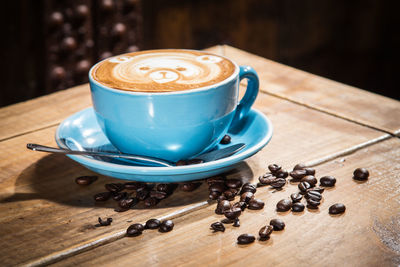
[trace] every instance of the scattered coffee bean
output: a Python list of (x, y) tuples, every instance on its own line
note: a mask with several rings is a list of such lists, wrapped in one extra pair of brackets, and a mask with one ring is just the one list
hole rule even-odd
[(123, 209), (128, 209), (132, 207), (138, 203), (138, 202), (137, 198), (124, 198), (126, 199), (121, 199), (118, 203), (119, 206)]
[(304, 168), (304, 170), (305, 170), (307, 175), (311, 175), (315, 176), (316, 171), (315, 170), (314, 168)]
[(158, 184), (156, 187), (156, 191), (163, 192), (169, 194), (171, 192), (171, 188), (172, 189), (170, 184)]
[(101, 217), (98, 217), (98, 220), (99, 224), (96, 224), (95, 227), (106, 226), (108, 226), (112, 224), (110, 223), (114, 220), (111, 218), (107, 218), (106, 220), (102, 220)]
[(220, 222), (214, 222), (216, 223), (212, 223), (210, 227), (214, 232), (219, 232), (217, 231), (224, 232), (225, 230), (225, 226)]
[(141, 182), (128, 182), (124, 184), (125, 189), (130, 190), (141, 190), (145, 188), (146, 188), (146, 184)]
[(355, 180), (364, 181), (362, 180), (367, 180), (369, 176), (369, 171), (367, 169), (363, 168), (357, 168), (353, 173), (353, 177)]
[(253, 194), (256, 193), (257, 190), (255, 185), (249, 183), (245, 183), (242, 187), (240, 194), (244, 193), (245, 192), (252, 192)]
[(299, 170), (295, 170), (290, 172), (290, 176), (295, 180), (299, 180), (306, 176), (307, 173), (306, 172), (304, 169), (297, 169)]
[(287, 173), (289, 172), (283, 169), (281, 169), (279, 170), (275, 173), (275, 176), (278, 178), (287, 178), (289, 174)]
[(269, 222), (271, 223), (269, 224), (273, 226), (273, 230), (276, 231), (280, 231), (284, 229), (285, 227), (285, 223), (280, 219), (273, 219)]
[(217, 176), (215, 177), (208, 178), (206, 181), (209, 186), (215, 183), (220, 183), (224, 184), (225, 183), (225, 179), (223, 177)]
[(260, 240), (264, 241), (269, 239), (271, 234), (273, 231), (273, 226), (271, 225), (267, 225), (263, 227), (259, 230), (259, 234)]
[(258, 178), (260, 183), (264, 185), (270, 185), (273, 180), (277, 178), (270, 173), (267, 173), (263, 175)]
[(258, 210), (263, 208), (265, 204), (262, 200), (258, 199), (253, 199), (249, 201), (248, 205), (248, 209), (254, 210)]
[(240, 199), (240, 201), (248, 203), (250, 203), (248, 202), (254, 198), (254, 194), (251, 192), (243, 192), (245, 193), (241, 194)]
[(224, 213), (225, 217), (231, 220), (233, 220), (237, 218), (241, 215), (241, 208), (237, 207), (232, 207), (228, 210), (225, 210)]
[(225, 196), (227, 200), (233, 200), (235, 197), (238, 191), (235, 189), (231, 188), (229, 189), (225, 191), (224, 191), (223, 195)]
[(226, 224), (230, 224), (234, 223), (234, 220), (231, 220), (227, 218), (225, 218), (221, 220), (221, 223)]
[(197, 189), (201, 184), (200, 182), (189, 182), (181, 184), (180, 189), (183, 191), (187, 192), (191, 192)]
[(320, 185), (326, 187), (332, 187), (334, 186), (336, 182), (336, 178), (335, 178), (332, 176), (325, 176), (320, 178)]
[(102, 192), (100, 193), (99, 193), (95, 195), (94, 196), (94, 200), (98, 202), (107, 201), (111, 196), (111, 192)]
[(128, 193), (126, 192), (118, 192), (113, 194), (113, 199), (116, 201), (120, 201), (118, 200), (124, 199), (128, 197)]
[(271, 183), (270, 185), (274, 188), (277, 189), (281, 188), (286, 184), (286, 180), (282, 178), (276, 178), (278, 179), (274, 179)]
[(239, 218), (238, 218), (234, 220), (233, 227), (240, 227), (240, 222)]
[(167, 220), (163, 221), (160, 225), (159, 230), (161, 232), (168, 232), (172, 230), (173, 230), (174, 226), (174, 222), (173, 224), (172, 220)]
[(291, 200), (287, 199), (283, 199), (279, 201), (276, 206), (277, 210), (278, 211), (282, 212), (290, 210), (290, 207), (291, 209), (293, 203), (292, 202)]
[(146, 220), (145, 227), (143, 228), (148, 229), (158, 229), (161, 223), (162, 222), (157, 219), (149, 219), (147, 222)]
[(292, 211), (295, 212), (301, 212), (303, 211), (305, 207), (304, 204), (303, 204), (299, 202), (295, 203), (292, 205)]
[(229, 144), (231, 141), (231, 137), (228, 135), (226, 135), (221, 139), (220, 144)]
[(223, 193), (227, 188), (224, 183), (214, 183), (210, 185), (209, 188), (208, 188), (210, 192), (216, 192)]
[(221, 193), (216, 191), (212, 191), (211, 193), (210, 191), (209, 198), (211, 200), (215, 200), (219, 198), (220, 195), (221, 197)]
[(307, 199), (311, 199), (320, 201), (322, 199), (322, 195), (318, 192), (313, 190), (309, 190), (305, 195), (306, 200)]
[(309, 183), (311, 187), (314, 187), (317, 183), (318, 182), (316, 178), (314, 177), (316, 176), (310, 175), (306, 175), (308, 176), (304, 176), (301, 180), (301, 182), (305, 182)]
[(329, 214), (340, 214), (345, 212), (346, 208), (344, 204), (340, 203), (337, 203), (335, 204), (331, 206), (330, 206), (329, 210)]
[(216, 208), (215, 211), (216, 214), (220, 214), (220, 215), (224, 214), (225, 211), (230, 209), (231, 207), (230, 202), (227, 200), (221, 200), (220, 202), (219, 200)]
[(147, 207), (153, 207), (157, 205), (158, 203), (158, 199), (154, 197), (149, 197), (144, 200), (144, 205)]
[(306, 167), (306, 165), (304, 163), (300, 163), (296, 165), (295, 166), (293, 169), (294, 170), (298, 170), (307, 168)]
[(242, 201), (238, 202), (237, 202), (232, 205), (232, 207), (238, 207), (243, 211), (248, 207), (247, 203), (246, 203)]
[(237, 243), (240, 244), (249, 244), (254, 242), (255, 241), (255, 237), (253, 235), (249, 234), (244, 234), (240, 235), (237, 239)]
[(242, 181), (239, 179), (229, 179), (225, 181), (225, 185), (230, 188), (235, 189), (240, 189), (240, 188), (242, 185)]
[(75, 182), (80, 185), (89, 185), (96, 181), (99, 178), (96, 176), (80, 176), (75, 179)]
[(105, 184), (105, 188), (110, 192), (113, 192), (114, 193), (122, 191), (125, 187), (125, 185), (121, 183), (113, 183), (109, 184)]
[(164, 199), (168, 196), (167, 193), (153, 190), (149, 192), (149, 196), (152, 197), (157, 198), (155, 199), (160, 200)]
[(300, 202), (303, 197), (301, 194), (297, 193), (293, 193), (292, 195), (291, 193), (291, 198), (293, 203)]
[(323, 193), (325, 189), (321, 187), (316, 187), (309, 189), (310, 190), (319, 192), (321, 195)]
[(298, 187), (302, 194), (306, 193), (307, 189), (311, 188), (310, 184), (307, 182), (301, 182), (298, 186)]
[(319, 204), (320, 206), (320, 201), (318, 200), (313, 199), (309, 198), (308, 200), (307, 198), (307, 207), (310, 209), (318, 209)]
[(144, 226), (142, 224), (136, 223), (129, 226), (126, 232), (127, 236), (131, 237), (135, 237), (141, 235), (144, 229)]
[(223, 195), (220, 195), (220, 197), (219, 195), (217, 199), (218, 201), (223, 200), (227, 200), (225, 196)]
[(136, 192), (136, 196), (140, 202), (141, 201), (142, 201), (146, 199), (149, 195), (149, 191), (145, 189), (143, 189), (141, 190)]
[(279, 171), (279, 169), (280, 171), (282, 167), (280, 165), (276, 164), (270, 164), (268, 167), (268, 168), (273, 174)]

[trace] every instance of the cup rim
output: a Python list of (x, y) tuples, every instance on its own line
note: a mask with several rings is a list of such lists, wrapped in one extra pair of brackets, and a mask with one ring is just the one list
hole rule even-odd
[[(226, 84), (233, 80), (238, 76), (239, 72), (239, 67), (237, 63), (230, 59), (225, 56), (206, 51), (190, 49), (175, 49), (169, 48), (167, 49), (161, 49), (141, 50), (144, 51), (150, 51), (173, 50), (178, 50), (189, 51), (202, 52), (221, 57), (232, 62), (235, 67), (235, 69), (231, 76), (217, 83), (210, 85), (186, 90), (165, 92), (145, 92), (125, 90), (113, 88), (105, 85), (97, 81), (92, 77), (92, 73), (94, 69), (98, 65), (104, 61), (110, 59), (111, 57), (106, 58), (98, 62), (91, 67), (88, 74), (89, 78), (89, 83), (92, 84), (92, 83), (107, 90), (117, 93), (123, 94), (138, 95), (146, 96), (161, 95), (175, 95), (196, 93), (218, 87), (224, 84)], [(125, 53), (123, 54), (112, 56), (112, 57), (125, 55), (131, 53)]]

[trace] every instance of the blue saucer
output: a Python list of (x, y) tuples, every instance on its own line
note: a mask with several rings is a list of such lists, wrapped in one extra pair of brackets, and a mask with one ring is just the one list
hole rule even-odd
[[(215, 161), (192, 165), (172, 167), (157, 167), (134, 165), (131, 161), (101, 157), (97, 157), (73, 155), (67, 155), (72, 159), (87, 168), (100, 174), (122, 179), (147, 182), (180, 182), (201, 179), (220, 174), (234, 168), (236, 164), (253, 155), (263, 148), (271, 140), (273, 128), (271, 123), (265, 115), (259, 111), (252, 109), (239, 129), (228, 133), (231, 137), (232, 141), (229, 145), (218, 145), (216, 149), (231, 145), (238, 143), (245, 143), (246, 147), (234, 155), (221, 159)], [(56, 141), (59, 147), (77, 150), (100, 151), (105, 151), (118, 152), (118, 150), (111, 144), (98, 125), (93, 108), (89, 107), (69, 117), (60, 124), (56, 132)]]

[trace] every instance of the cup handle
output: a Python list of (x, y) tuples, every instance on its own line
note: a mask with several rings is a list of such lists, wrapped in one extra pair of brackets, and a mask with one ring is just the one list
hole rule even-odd
[(232, 122), (230, 128), (232, 130), (239, 126), (244, 117), (246, 117), (258, 94), (259, 88), (259, 80), (258, 76), (256, 72), (252, 67), (248, 66), (240, 66), (239, 79), (239, 83), (243, 79), (248, 79), (248, 82), (245, 94), (238, 105)]

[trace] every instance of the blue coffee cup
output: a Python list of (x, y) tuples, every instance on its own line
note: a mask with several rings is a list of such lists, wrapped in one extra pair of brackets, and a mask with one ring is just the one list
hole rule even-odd
[[(92, 100), (97, 120), (102, 130), (112, 144), (123, 153), (156, 157), (175, 162), (182, 159), (190, 159), (201, 153), (211, 149), (219, 142), (229, 129), (239, 127), (249, 111), (255, 100), (259, 89), (259, 82), (257, 74), (254, 69), (248, 66), (239, 66), (233, 62), (235, 69), (233, 74), (228, 78), (213, 85), (189, 90), (153, 93), (121, 90), (108, 87), (96, 81), (92, 76), (93, 66), (89, 73), (89, 77)], [(248, 80), (246, 92), (238, 105), (239, 89), (239, 83), (243, 78)]]

